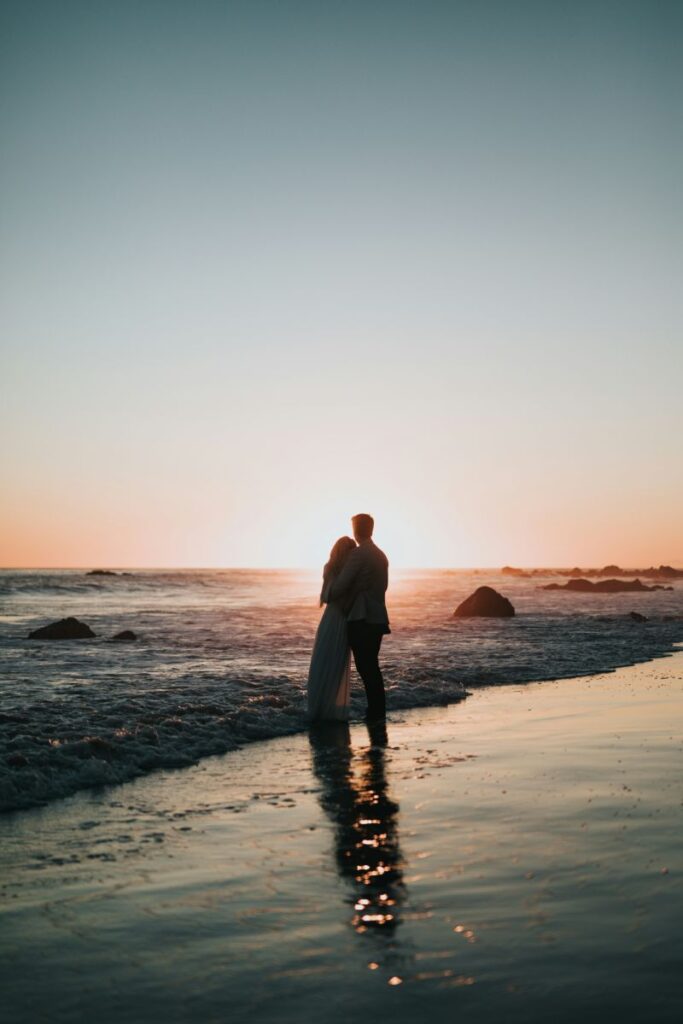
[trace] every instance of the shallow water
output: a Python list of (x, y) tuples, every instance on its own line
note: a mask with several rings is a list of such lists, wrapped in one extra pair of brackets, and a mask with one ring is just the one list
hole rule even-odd
[(41, 1020), (224, 1021), (297, 1022), (316, 1014), (336, 1024), (356, 1014), (405, 1022), (473, 1014), (481, 1022), (573, 1021), (672, 1022), (680, 1020), (683, 889), (681, 768), (683, 745), (683, 654), (608, 676), (481, 690), (457, 706), (404, 712), (390, 719), (386, 739), (358, 725), (283, 738), (204, 761), (188, 771), (164, 771), (118, 788), (78, 795), (51, 807), (6, 816), (0, 824), (1, 911), (0, 972), (4, 1003), (16, 1024)]
[[(251, 741), (296, 732), (305, 726), (305, 680), (318, 612), (318, 573), (274, 571), (133, 572), (131, 576), (95, 577), (73, 571), (0, 571), (0, 809), (27, 807), (97, 785), (128, 780), (153, 769), (188, 765)], [(683, 621), (664, 621), (664, 616), (683, 615), (683, 588), (643, 594), (589, 595), (549, 592), (538, 589), (547, 579), (512, 580), (490, 572), (418, 571), (392, 573), (389, 604), (393, 632), (382, 647), (390, 709), (432, 705), (462, 699), (464, 687), (574, 676), (607, 670), (665, 654), (683, 637)], [(510, 620), (451, 620), (453, 608), (479, 585), (492, 585), (512, 599), (518, 615)], [(29, 629), (72, 614), (92, 625), (97, 639), (56, 643), (26, 640)], [(133, 629), (141, 638), (131, 645), (109, 644), (106, 639), (122, 629)], [(353, 698), (354, 714), (363, 713), (363, 692), (356, 683)], [(627, 614), (634, 609), (650, 617), (648, 623), (634, 623)]]

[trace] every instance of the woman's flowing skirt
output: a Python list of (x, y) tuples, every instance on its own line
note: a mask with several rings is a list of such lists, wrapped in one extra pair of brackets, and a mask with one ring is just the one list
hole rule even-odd
[(348, 720), (350, 700), (350, 650), (348, 641), (346, 617), (336, 604), (327, 605), (319, 623), (311, 658), (308, 680), (308, 713), (311, 720)]

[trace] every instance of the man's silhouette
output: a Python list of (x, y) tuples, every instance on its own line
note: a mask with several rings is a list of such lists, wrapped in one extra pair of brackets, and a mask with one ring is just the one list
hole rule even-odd
[(383, 679), (378, 660), (383, 635), (390, 633), (385, 597), (388, 584), (388, 559), (372, 540), (374, 521), (370, 515), (359, 514), (352, 517), (353, 534), (359, 546), (350, 553), (343, 568), (330, 589), (330, 600), (341, 600), (347, 615), (348, 637), (357, 670), (364, 684), (368, 702), (367, 719), (372, 720), (385, 718), (385, 695)]

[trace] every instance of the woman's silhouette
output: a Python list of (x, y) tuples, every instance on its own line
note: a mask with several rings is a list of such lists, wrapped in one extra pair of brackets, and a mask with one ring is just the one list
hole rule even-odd
[(350, 667), (351, 649), (349, 644), (347, 619), (341, 602), (331, 600), (330, 590), (357, 544), (349, 537), (340, 537), (335, 543), (323, 571), (323, 586), (319, 601), (325, 608), (317, 629), (310, 665), (307, 686), (308, 715), (312, 721), (348, 721), (350, 709)]

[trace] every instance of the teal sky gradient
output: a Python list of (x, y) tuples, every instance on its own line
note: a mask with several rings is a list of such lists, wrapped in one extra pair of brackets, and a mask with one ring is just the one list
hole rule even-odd
[(375, 511), (379, 535), (399, 564), (468, 565), (683, 561), (681, 216), (683, 4), (671, 2), (258, 2), (77, 2), (3, 4), (0, 130), (2, 141), (2, 321), (0, 565), (317, 565), (354, 511)]

